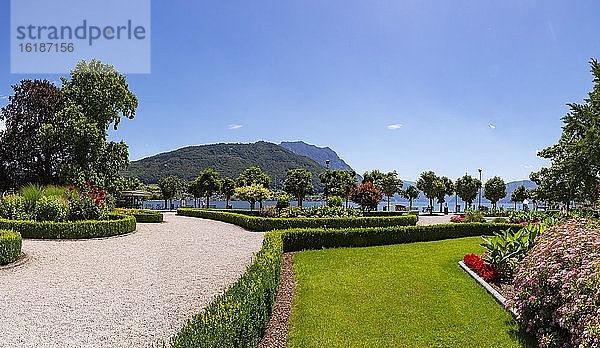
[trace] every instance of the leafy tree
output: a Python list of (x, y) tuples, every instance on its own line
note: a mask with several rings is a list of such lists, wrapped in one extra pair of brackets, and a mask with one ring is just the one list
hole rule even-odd
[(435, 183), (438, 178), (437, 178), (436, 174), (432, 171), (424, 171), (420, 176), (417, 182), (417, 188), (423, 192), (425, 196), (429, 199), (429, 206), (433, 211), (433, 200), (436, 196), (437, 192)]
[(222, 180), (221, 184), (221, 188), (220, 193), (224, 195), (226, 199), (226, 207), (229, 207), (229, 203), (231, 198), (235, 193), (235, 180), (231, 178), (227, 177), (226, 177)]
[(378, 170), (374, 170), (370, 172), (368, 172), (368, 171), (363, 174), (363, 178), (362, 182), (365, 183), (369, 182), (376, 185), (380, 180), (384, 178), (385, 174)]
[(382, 175), (377, 181), (375, 185), (378, 187), (387, 198), (387, 206), (388, 212), (390, 209), (390, 197), (402, 191), (403, 182), (398, 176), (396, 171), (392, 171)]
[(198, 192), (202, 194), (202, 196), (206, 198), (206, 208), (209, 208), (210, 198), (213, 194), (219, 191), (221, 187), (221, 183), (218, 177), (219, 173), (211, 169), (206, 169), (201, 171), (199, 176), (195, 180), (199, 189)]
[(296, 168), (288, 171), (286, 178), (284, 182), (284, 191), (294, 196), (298, 199), (298, 207), (302, 207), (302, 202), (305, 196), (313, 193), (312, 175), (309, 171), (304, 168)]
[(271, 178), (258, 167), (254, 166), (248, 168), (242, 173), (238, 177), (236, 183), (238, 187), (249, 186), (255, 184), (260, 185), (268, 189), (271, 183)]
[(409, 210), (412, 210), (412, 206), (413, 200), (418, 198), (420, 191), (417, 187), (411, 185), (407, 187), (407, 189), (402, 192), (402, 194), (405, 198), (409, 200)]
[(465, 174), (465, 175), (457, 180), (455, 186), (457, 195), (465, 202), (471, 207), (473, 201), (477, 196), (478, 192), (481, 187), (481, 183), (479, 179), (474, 178), (469, 175)]
[(517, 207), (517, 202), (522, 202), (528, 198), (527, 191), (524, 185), (520, 185), (513, 191), (511, 195), (511, 199), (515, 204), (515, 211)]
[(350, 194), (350, 199), (354, 202), (360, 205), (363, 211), (369, 210), (377, 210), (377, 205), (383, 199), (383, 194), (380, 189), (375, 186), (371, 182), (367, 181), (367, 182), (353, 188)]
[(445, 201), (446, 193), (446, 186), (444, 182), (441, 178), (439, 178), (434, 181), (434, 185), (435, 197), (437, 200), (440, 206), (440, 212), (442, 212), (442, 205)]
[(167, 209), (167, 201), (172, 199), (176, 197), (179, 193), (185, 189), (186, 183), (180, 178), (173, 176), (169, 176), (160, 180), (158, 183), (165, 205), (165, 209)]
[(344, 198), (346, 203), (346, 208), (348, 208), (348, 202), (350, 193), (357, 183), (356, 172), (349, 170), (327, 170), (319, 174), (319, 178), (325, 189), (325, 193), (326, 197), (333, 195)]
[(86, 181), (90, 181), (108, 189), (112, 193), (120, 191), (126, 183), (119, 173), (129, 165), (127, 145), (123, 142), (107, 141), (109, 126), (112, 126), (116, 131), (122, 117), (133, 119), (138, 105), (137, 97), (130, 91), (125, 77), (119, 73), (112, 66), (93, 60), (88, 63), (81, 61), (71, 72), (70, 79), (62, 78), (62, 94), (66, 99), (64, 107), (56, 115), (57, 123), (44, 125), (40, 130), (41, 141), (47, 144), (58, 143), (65, 147), (63, 162), (57, 171), (60, 182), (81, 185)]
[(30, 184), (47, 185), (59, 183), (56, 173), (65, 156), (65, 148), (63, 144), (56, 142), (46, 142), (40, 136), (40, 130), (49, 125), (61, 126), (55, 115), (64, 107), (65, 99), (58, 87), (46, 80), (23, 80), (17, 85), (12, 86), (15, 95), (9, 97), (9, 103), (1, 109), (0, 117), (5, 123), (5, 130), (0, 131), (0, 166), (5, 175), (1, 175), (3, 179), (0, 185), (4, 188), (17, 188)]
[(335, 170), (327, 169), (326, 170), (320, 173), (319, 173), (318, 177), (324, 188), (324, 194), (326, 198), (329, 197), (330, 193), (334, 188), (334, 180), (336, 172)]
[(542, 168), (539, 172), (530, 174), (531, 179), (538, 184), (538, 192), (540, 196), (552, 201), (564, 203), (568, 208), (572, 200), (578, 200), (584, 203), (592, 204), (598, 199), (597, 185), (600, 173), (600, 63), (593, 58), (590, 62), (594, 85), (592, 90), (582, 104), (572, 103), (568, 104), (570, 111), (562, 118), (564, 125), (562, 135), (556, 144), (540, 151), (537, 156), (550, 160), (551, 164), (549, 168)]
[(496, 209), (497, 203), (502, 198), (506, 197), (507, 193), (506, 185), (503, 179), (497, 176), (495, 176), (487, 181), (484, 186), (484, 197), (491, 201), (494, 209)]
[(253, 210), (256, 202), (258, 202), (261, 204), (260, 208), (262, 209), (262, 202), (270, 198), (272, 193), (266, 188), (262, 185), (258, 184), (251, 184), (253, 185), (239, 187), (235, 188), (235, 195), (238, 199), (248, 201), (250, 204), (250, 209)]
[(198, 179), (199, 178), (196, 178), (190, 182), (188, 188), (188, 192), (193, 195), (194, 201), (194, 207), (197, 207), (197, 202), (198, 198), (200, 198), (204, 197), (204, 193), (203, 188), (201, 184)]

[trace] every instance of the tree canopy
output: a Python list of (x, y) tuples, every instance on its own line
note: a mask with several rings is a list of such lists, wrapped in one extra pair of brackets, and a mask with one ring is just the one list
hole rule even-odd
[(201, 196), (206, 198), (206, 208), (209, 208), (210, 204), (210, 197), (215, 193), (219, 191), (221, 187), (221, 182), (219, 178), (219, 173), (211, 169), (206, 169), (201, 171), (198, 177), (194, 181), (193, 187), (197, 188), (197, 192)]
[(396, 171), (392, 171), (381, 175), (378, 179), (375, 185), (378, 187), (387, 198), (387, 209), (390, 210), (390, 198), (397, 193), (401, 193), (403, 182), (398, 176)]
[(484, 186), (484, 197), (491, 201), (494, 209), (497, 207), (497, 202), (501, 199), (507, 196), (507, 190), (506, 185), (503, 179), (497, 176), (495, 176), (487, 181)]
[(438, 192), (437, 189), (439, 186), (436, 187), (436, 183), (435, 183), (438, 178), (433, 171), (426, 171), (421, 173), (417, 181), (417, 188), (423, 192), (425, 196), (429, 199), (429, 207), (433, 208), (433, 200), (436, 196)]
[(405, 190), (401, 193), (405, 198), (409, 200), (409, 210), (412, 210), (412, 206), (413, 200), (418, 198), (420, 191), (416, 186), (412, 185), (408, 186), (406, 190)]
[(248, 186), (244, 186), (235, 188), (235, 195), (238, 199), (248, 201), (250, 204), (250, 209), (253, 210), (256, 202), (260, 202), (262, 207), (262, 202), (270, 198), (271, 194), (270, 190), (259, 184), (252, 184)]
[(312, 175), (307, 169), (303, 168), (296, 168), (288, 171), (286, 178), (284, 182), (284, 191), (292, 195), (297, 198), (299, 207), (302, 207), (302, 203), (305, 196), (312, 194), (314, 190), (312, 182)]
[(369, 181), (353, 188), (350, 194), (350, 199), (354, 202), (360, 205), (360, 206), (363, 211), (377, 210), (378, 203), (382, 200), (383, 196), (381, 190), (374, 185)]
[(472, 206), (472, 202), (477, 196), (478, 192), (481, 187), (481, 183), (479, 179), (474, 178), (469, 175), (465, 174), (464, 176), (456, 180), (455, 188), (457, 194), (463, 201), (467, 203), (469, 207)]
[(238, 176), (236, 184), (238, 187), (249, 186), (256, 184), (268, 189), (271, 183), (271, 179), (268, 174), (264, 173), (260, 168), (255, 166), (252, 166), (248, 168)]

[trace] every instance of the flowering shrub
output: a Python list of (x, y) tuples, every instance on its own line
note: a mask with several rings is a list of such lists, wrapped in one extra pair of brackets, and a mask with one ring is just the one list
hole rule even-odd
[(500, 273), (496, 267), (485, 262), (479, 255), (473, 254), (468, 254), (464, 256), (463, 261), (469, 268), (482, 278), (487, 281), (496, 281), (500, 279)]
[(101, 220), (106, 219), (109, 211), (110, 210), (107, 196), (104, 190), (100, 189), (96, 186), (91, 184), (90, 182), (86, 182), (84, 186), (78, 189), (73, 186), (69, 186), (69, 193), (68, 197), (69, 203), (69, 220), (73, 221), (86, 220)]
[(517, 268), (514, 281), (516, 296), (509, 304), (514, 307), (518, 318), (525, 327), (527, 331), (535, 335), (541, 347), (600, 347), (600, 230), (588, 226), (586, 220), (571, 220), (565, 224), (548, 229), (538, 237), (537, 243), (523, 260)]
[(465, 221), (465, 220), (464, 216), (460, 215), (453, 215), (452, 217), (451, 215), (450, 221), (453, 223), (461, 223)]

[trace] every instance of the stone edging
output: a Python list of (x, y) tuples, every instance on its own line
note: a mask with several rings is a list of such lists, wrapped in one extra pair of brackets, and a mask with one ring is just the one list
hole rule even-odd
[[(503, 296), (482, 278), (469, 268), (463, 261), (459, 261), (458, 263), (460, 267), (470, 275), (474, 279), (481, 285), (485, 288), (487, 292), (491, 294), (496, 300), (498, 302), (505, 308), (506, 308), (507, 299)], [(513, 308), (506, 309), (516, 318), (516, 313)]]
[(12, 269), (13, 268), (21, 266), (29, 260), (29, 256), (25, 253), (22, 253), (21, 257), (17, 260), (11, 263), (1, 266), (0, 265), (0, 270)]

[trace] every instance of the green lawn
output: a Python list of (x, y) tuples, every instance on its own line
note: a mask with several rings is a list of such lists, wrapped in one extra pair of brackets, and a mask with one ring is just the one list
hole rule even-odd
[(478, 284), (459, 268), (457, 263), (466, 253), (481, 252), (479, 245), (480, 237), (377, 247), (333, 249), (300, 252), (294, 256), (294, 267), (298, 283), (298, 296), (295, 298), (287, 347), (521, 347), (517, 325), (511, 320), (511, 316)]

